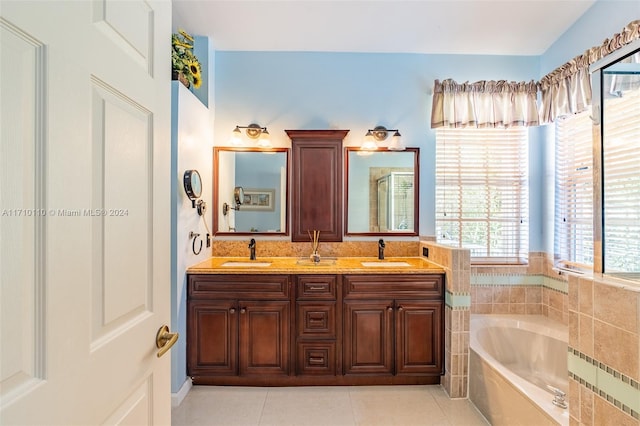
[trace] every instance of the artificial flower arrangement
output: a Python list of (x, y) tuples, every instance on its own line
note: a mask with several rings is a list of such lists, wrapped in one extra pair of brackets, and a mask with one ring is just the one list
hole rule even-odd
[(195, 88), (199, 88), (202, 83), (202, 74), (201, 65), (197, 58), (193, 52), (193, 46), (194, 38), (183, 30), (179, 30), (178, 34), (172, 34), (172, 71), (180, 77), (180, 76)]

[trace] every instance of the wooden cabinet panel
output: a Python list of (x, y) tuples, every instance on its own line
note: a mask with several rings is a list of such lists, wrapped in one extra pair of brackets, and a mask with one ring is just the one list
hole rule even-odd
[(442, 303), (435, 301), (419, 301), (401, 300), (396, 302), (396, 331), (395, 335), (396, 341), (396, 374), (441, 374), (443, 365), (442, 358), (443, 347), (442, 322)]
[(297, 299), (306, 299), (335, 300), (337, 295), (337, 275), (301, 275), (296, 277), (297, 281)]
[(444, 339), (443, 314), (443, 279), (442, 275), (412, 274), (366, 275), (343, 275), (344, 293), (344, 357), (345, 373), (357, 373), (370, 374), (376, 372), (388, 371), (396, 375), (426, 375), (437, 376), (443, 373)]
[(376, 275), (363, 274), (359, 275), (344, 275), (343, 280), (345, 297), (365, 299), (376, 298), (400, 298), (404, 297), (438, 299), (442, 301), (443, 295), (443, 280), (441, 275), (429, 274), (402, 274)]
[(298, 336), (304, 338), (331, 338), (335, 339), (336, 335), (336, 306), (335, 302), (321, 302), (323, 303), (304, 301), (300, 301), (296, 303), (297, 307), (297, 328)]
[(344, 301), (344, 364), (345, 374), (391, 374), (393, 365), (393, 301), (389, 300), (377, 301), (357, 301)]
[(237, 375), (237, 338), (238, 334), (237, 313), (234, 300), (224, 300), (220, 301), (188, 301), (187, 347), (187, 369), (190, 375)]
[(336, 375), (336, 341), (317, 341), (303, 342), (298, 342), (297, 361), (297, 374), (304, 375)]
[(289, 301), (240, 301), (239, 318), (239, 360), (240, 374), (280, 374), (284, 375), (288, 374), (290, 323), (289, 317), (290, 305)]
[(349, 130), (285, 130), (292, 141), (292, 242), (309, 241), (308, 230), (320, 230), (320, 241), (342, 241), (343, 227), (342, 221), (343, 189), (342, 173), (343, 163), (342, 142)]
[(285, 275), (247, 274), (210, 275), (206, 274), (193, 274), (188, 276), (188, 297), (200, 299), (238, 298), (249, 299), (285, 299), (289, 297), (290, 288), (289, 283), (289, 277)]

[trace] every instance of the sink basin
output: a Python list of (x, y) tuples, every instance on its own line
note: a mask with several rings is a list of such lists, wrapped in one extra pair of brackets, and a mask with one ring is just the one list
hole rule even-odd
[(272, 264), (270, 262), (242, 261), (227, 261), (220, 266), (225, 267), (268, 267)]
[(412, 266), (408, 263), (403, 261), (365, 261), (361, 262), (361, 264), (366, 267), (407, 267)]

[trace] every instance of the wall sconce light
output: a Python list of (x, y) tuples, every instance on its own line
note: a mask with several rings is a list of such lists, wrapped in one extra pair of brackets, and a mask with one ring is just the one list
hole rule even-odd
[(406, 149), (402, 141), (401, 135), (398, 129), (387, 129), (383, 126), (377, 126), (373, 129), (369, 129), (365, 135), (365, 137), (360, 149), (367, 151), (377, 150), (378, 148), (377, 142), (382, 142), (388, 138), (389, 133), (394, 132), (387, 148), (388, 150), (397, 151), (401, 151)]
[(242, 133), (241, 129), (245, 129), (246, 136), (252, 139), (258, 139), (257, 145), (262, 148), (271, 148), (270, 136), (267, 128), (254, 123), (247, 126), (240, 126), (236, 125), (235, 129), (232, 131), (231, 142), (234, 145), (242, 145)]

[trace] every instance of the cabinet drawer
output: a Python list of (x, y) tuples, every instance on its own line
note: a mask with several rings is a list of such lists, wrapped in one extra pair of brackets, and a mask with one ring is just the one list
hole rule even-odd
[(434, 299), (443, 299), (443, 276), (438, 274), (401, 274), (367, 275), (347, 275), (343, 276), (344, 294), (345, 298), (353, 299), (374, 298), (391, 298), (416, 297)]
[(323, 303), (301, 301), (297, 303), (297, 333), (299, 337), (308, 338), (310, 337), (315, 338), (335, 338), (336, 334), (336, 307), (335, 302), (325, 302)]
[(244, 274), (230, 275), (200, 274), (190, 274), (188, 277), (188, 297), (202, 299), (236, 298), (251, 299), (289, 299), (289, 277), (286, 275), (266, 275), (262, 274), (248, 275)]
[(335, 342), (302, 342), (297, 344), (297, 374), (304, 375), (336, 375), (336, 361), (335, 350), (336, 346)]
[(297, 276), (297, 299), (311, 299), (336, 300), (337, 276), (333, 275), (304, 275), (302, 276)]

